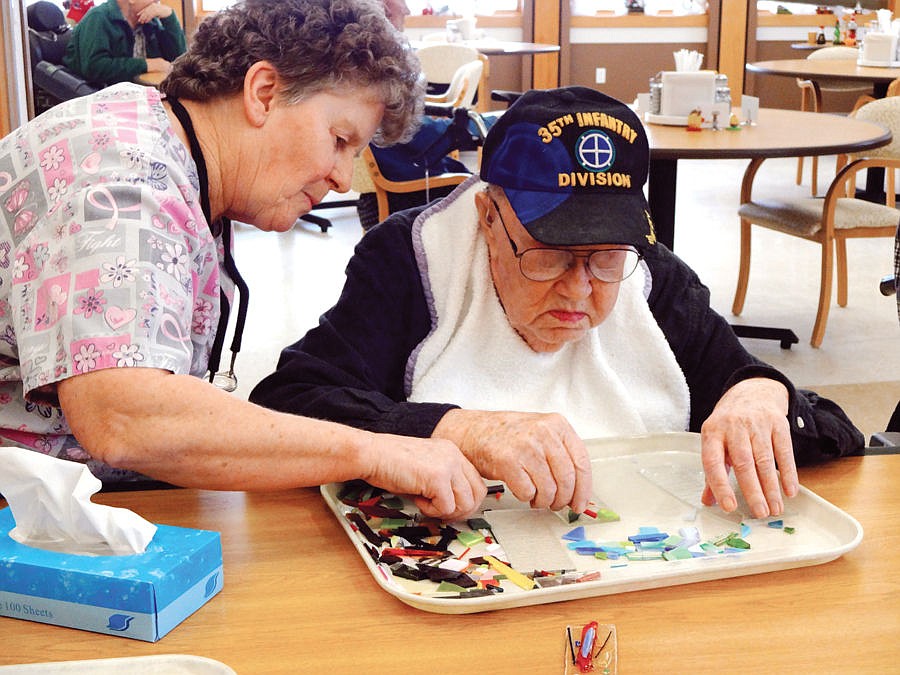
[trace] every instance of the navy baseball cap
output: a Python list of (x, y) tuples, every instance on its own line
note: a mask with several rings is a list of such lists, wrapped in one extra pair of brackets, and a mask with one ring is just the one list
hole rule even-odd
[(649, 145), (644, 129), (637, 115), (622, 102), (589, 88), (574, 86), (556, 89), (528, 91), (518, 98), (490, 129), (483, 146), (480, 174), (482, 180), (502, 188), (521, 223), (533, 238), (546, 245), (565, 246), (600, 244), (627, 244), (643, 249), (656, 244), (656, 235), (643, 189), (649, 169)]

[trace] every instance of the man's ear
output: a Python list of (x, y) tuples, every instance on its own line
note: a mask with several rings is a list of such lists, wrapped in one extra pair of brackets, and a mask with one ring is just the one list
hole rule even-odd
[(481, 191), (476, 193), (474, 197), (476, 209), (479, 217), (479, 226), (483, 231), (486, 237), (493, 238), (493, 233), (491, 229), (494, 220), (494, 216), (490, 198), (486, 192)]
[(245, 114), (249, 123), (256, 127), (262, 126), (265, 122), (272, 110), (278, 94), (279, 79), (277, 71), (273, 65), (267, 61), (258, 61), (249, 68), (244, 78), (243, 99)]

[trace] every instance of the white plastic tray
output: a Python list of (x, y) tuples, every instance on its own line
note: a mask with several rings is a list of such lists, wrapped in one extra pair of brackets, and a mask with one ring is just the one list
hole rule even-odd
[(39, 663), (19, 665), (0, 666), (0, 673), (36, 675), (158, 675), (235, 675), (235, 671), (221, 662), (209, 658), (190, 655), (173, 654), (87, 660)]
[[(406, 604), (427, 611), (450, 614), (486, 611), (767, 572), (828, 562), (857, 547), (863, 536), (862, 528), (855, 519), (802, 486), (799, 495), (785, 503), (784, 525), (794, 528), (793, 534), (767, 526), (772, 518), (754, 520), (741, 515), (748, 512), (741, 498), (737, 512), (727, 515), (717, 507), (705, 507), (699, 502), (703, 481), (698, 434), (678, 433), (586, 441), (592, 456), (594, 493), (603, 504), (619, 514), (619, 522), (569, 524), (553, 512), (530, 509), (506, 493), (498, 500), (488, 496), (483, 517), (490, 523), (492, 516), (506, 524), (493, 530), (502, 547), (506, 538), (510, 545), (508, 560), (513, 568), (526, 573), (544, 551), (550, 564), (538, 566), (545, 570), (568, 559), (568, 567), (585, 572), (600, 571), (601, 579), (527, 591), (503, 580), (504, 593), (476, 598), (434, 597), (434, 582), (413, 582), (393, 577), (386, 566), (377, 564), (366, 550), (363, 538), (353, 530), (344, 514), (351, 509), (338, 500), (341, 484), (322, 485), (321, 492), (380, 587)], [(561, 535), (582, 524), (589, 540), (622, 541), (646, 525), (674, 534), (684, 527), (697, 527), (703, 542), (739, 529), (742, 522), (751, 528), (746, 538), (751, 550), (683, 560), (632, 561), (621, 567), (622, 561), (601, 560), (569, 551)], [(523, 539), (531, 548), (526, 562), (518, 564), (513, 550), (522, 550)], [(461, 544), (455, 541), (450, 550), (462, 552)], [(410, 515), (416, 510), (410, 503), (403, 510)], [(510, 523), (517, 521), (518, 531), (510, 529)], [(468, 529), (464, 522), (456, 529)], [(471, 555), (483, 555), (474, 549)]]

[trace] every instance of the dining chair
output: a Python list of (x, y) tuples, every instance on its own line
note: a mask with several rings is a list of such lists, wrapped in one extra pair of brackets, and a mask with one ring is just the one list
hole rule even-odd
[(481, 105), (486, 99), (484, 94), (488, 73), (488, 59), (472, 47), (458, 43), (434, 42), (420, 45), (416, 50), (416, 55), (419, 59), (423, 73), (428, 84), (426, 102), (441, 103), (440, 97), (447, 95), (448, 91), (454, 84), (454, 77), (458, 80), (465, 76), (465, 72), (457, 74), (461, 67), (474, 62), (481, 62), (481, 70), (476, 81), (476, 92), (473, 96)]
[[(900, 77), (890, 82), (886, 90), (886, 97), (888, 97), (900, 95)], [(853, 111), (872, 101), (877, 100), (872, 94), (864, 94), (859, 97), (856, 102)]]
[[(374, 189), (375, 201), (377, 208), (376, 220), (371, 221), (371, 215), (360, 211), (360, 219), (364, 230), (385, 219), (393, 212), (427, 203), (436, 198), (446, 196), (458, 185), (466, 180), (471, 174), (463, 170), (446, 172), (407, 180), (391, 180), (385, 176), (371, 148), (367, 146), (361, 154), (368, 176)], [(364, 206), (362, 198), (359, 203)]]
[[(823, 108), (822, 92), (856, 92), (863, 96), (871, 91), (871, 86), (862, 86), (856, 82), (834, 79), (820, 78), (816, 80), (797, 78), (796, 82), (800, 89), (801, 97), (800, 111), (820, 112)], [(859, 50), (853, 47), (841, 46), (832, 46), (819, 49), (810, 53), (807, 60), (857, 60), (859, 56)], [(818, 193), (818, 157), (812, 156), (811, 161), (810, 173), (811, 179), (811, 194), (815, 197)], [(798, 157), (796, 181), (798, 185), (802, 184), (803, 169), (805, 157)]]
[(478, 94), (487, 57), (479, 54), (479, 58), (463, 64), (455, 71), (445, 92), (441, 94), (426, 95), (425, 100), (427, 105), (444, 107), (451, 110), (455, 108), (472, 108)]
[[(740, 227), (740, 258), (738, 278), (732, 309), (733, 315), (740, 315), (743, 309), (748, 285), (751, 257), (751, 226), (756, 225), (818, 243), (822, 246), (819, 303), (810, 343), (815, 348), (822, 345), (831, 302), (833, 267), (837, 270), (837, 300), (839, 306), (847, 306), (848, 292), (846, 240), (852, 238), (877, 237), (894, 237), (900, 221), (900, 212), (895, 207), (895, 184), (894, 169), (900, 168), (900, 96), (871, 101), (853, 113), (856, 118), (877, 123), (891, 130), (893, 137), (888, 145), (861, 153), (838, 158), (838, 170), (823, 199), (814, 197), (794, 199), (775, 198), (757, 199), (752, 194), (754, 179), (765, 158), (753, 158), (745, 172), (741, 186)], [(856, 176), (861, 171), (878, 167), (883, 168), (887, 177), (886, 204), (880, 204), (856, 198)]]

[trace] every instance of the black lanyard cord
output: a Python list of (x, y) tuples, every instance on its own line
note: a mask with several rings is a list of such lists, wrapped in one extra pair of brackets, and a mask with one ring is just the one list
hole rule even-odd
[[(239, 272), (232, 254), (232, 224), (226, 217), (212, 223), (211, 215), (207, 167), (189, 114), (177, 98), (167, 98), (175, 115), (181, 124), (187, 136), (192, 157), (197, 167), (201, 208), (214, 237), (220, 231), (224, 250), (223, 265), (226, 273), (237, 288), (239, 303), (234, 335), (231, 347), (232, 354), (231, 367), (232, 373), (236, 356), (240, 349), (249, 303), (249, 288)], [(224, 291), (220, 289), (220, 302), (221, 310), (216, 332), (209, 359), (209, 381), (212, 382), (219, 368), (230, 311), (230, 305)]]

